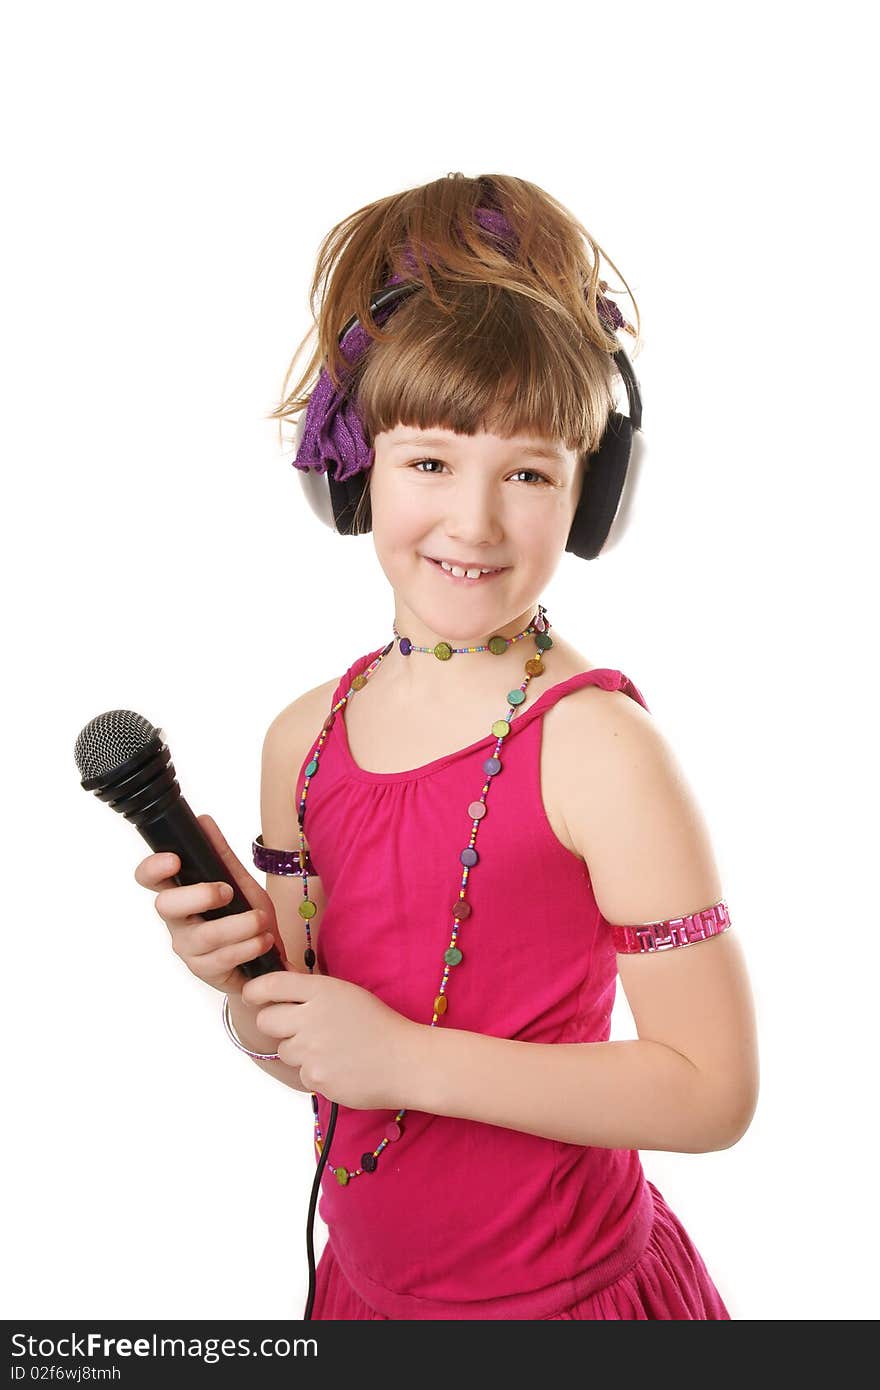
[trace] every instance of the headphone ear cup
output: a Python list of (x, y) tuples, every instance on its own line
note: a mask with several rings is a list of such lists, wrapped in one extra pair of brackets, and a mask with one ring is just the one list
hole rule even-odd
[(618, 544), (626, 532), (635, 514), (635, 499), (638, 488), (638, 483), (646, 454), (647, 448), (644, 435), (640, 428), (631, 431), (631, 441), (624, 486), (622, 491), (618, 508), (602, 548), (602, 555), (606, 554)]
[(335, 530), (344, 535), (367, 533), (372, 529), (372, 522), (369, 502), (365, 503), (366, 509), (360, 519), (356, 531), (354, 525), (356, 512), (364, 492), (368, 488), (372, 466), (339, 482), (327, 475), (327, 480), (334, 518)]
[[(585, 559), (592, 559), (616, 545), (626, 526), (636, 480), (630, 470), (634, 440), (641, 432), (633, 429), (631, 419), (612, 410), (598, 450), (589, 459), (582, 486), (581, 495), (565, 549)], [(618, 513), (626, 484), (626, 493), (623, 512), (618, 522)]]

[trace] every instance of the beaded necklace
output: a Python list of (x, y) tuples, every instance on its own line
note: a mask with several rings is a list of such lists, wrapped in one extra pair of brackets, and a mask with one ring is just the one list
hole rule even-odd
[[(469, 843), (458, 855), (463, 867), (459, 895), (452, 907), (454, 922), (450, 942), (443, 955), (444, 966), (439, 991), (433, 1000), (432, 1028), (447, 1011), (446, 987), (451, 970), (461, 963), (463, 954), (457, 943), (460, 923), (469, 917), (472, 909), (465, 896), (470, 870), (480, 861), (475, 845), (479, 826), (487, 811), (486, 800), (490, 785), (502, 768), (499, 753), (517, 707), (523, 703), (532, 678), (545, 672), (541, 654), (554, 645), (548, 631), (551, 625), (543, 605), (538, 604), (538, 613), (526, 629), (511, 637), (493, 636), (486, 645), (456, 648), (443, 640), (432, 647), (417, 646), (392, 627), (402, 655), (407, 656), (414, 652), (431, 653), (438, 660), (449, 660), (453, 654), (468, 654), (486, 651), (500, 656), (515, 642), (534, 634), (537, 655), (525, 661), (525, 675), (521, 686), (507, 692), (509, 707), (506, 716), (492, 722), (491, 731), (497, 740), (494, 752), (482, 763), (486, 778), (478, 798), (468, 805), (467, 812), (472, 821)], [(317, 912), (317, 905), (308, 895), (307, 853), (303, 831), (308, 790), (311, 780), (319, 771), (321, 748), (337, 716), (354, 692), (362, 689), (394, 644), (392, 639), (364, 671), (353, 678), (349, 690), (332, 708), (322, 726), (318, 742), (306, 767), (302, 795), (298, 810), (303, 889), (303, 900), (298, 910), (305, 923), (307, 943), (304, 960), (309, 972), (313, 972), (316, 958), (311, 942), (310, 921)], [(407, 1110), (399, 1109), (392, 1117), (375, 1149), (361, 1155), (360, 1166), (351, 1170), (342, 1164), (332, 1170), (339, 1184), (344, 1187), (353, 1179), (376, 1170), (380, 1156), (389, 1143), (398, 1142), (404, 1131), (400, 1123)], [(320, 1159), (324, 1140), (320, 1125), (317, 1096), (312, 1092), (316, 1151)]]

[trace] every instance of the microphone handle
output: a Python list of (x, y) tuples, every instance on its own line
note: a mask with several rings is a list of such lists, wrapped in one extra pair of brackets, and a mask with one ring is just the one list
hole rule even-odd
[[(180, 795), (165, 805), (158, 815), (150, 819), (140, 817), (134, 822), (141, 835), (156, 853), (172, 852), (180, 858), (180, 872), (172, 877), (179, 886), (205, 882), (227, 882), (234, 892), (229, 903), (200, 913), (207, 921), (250, 911), (252, 905), (247, 901), (224, 865), (184, 797)], [(274, 946), (253, 960), (241, 963), (238, 967), (247, 978), (286, 969), (278, 949)]]

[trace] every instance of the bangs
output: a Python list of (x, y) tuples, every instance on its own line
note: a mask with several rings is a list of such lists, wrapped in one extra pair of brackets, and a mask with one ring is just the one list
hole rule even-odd
[(424, 429), (440, 427), (469, 436), (484, 430), (504, 438), (526, 433), (560, 442), (580, 456), (596, 453), (614, 404), (615, 368), (610, 354), (596, 352), (564, 311), (556, 312), (543, 302), (487, 284), (459, 285), (439, 303), (427, 294), (414, 293), (396, 308), (377, 338), (351, 386), (369, 438), (400, 425)]

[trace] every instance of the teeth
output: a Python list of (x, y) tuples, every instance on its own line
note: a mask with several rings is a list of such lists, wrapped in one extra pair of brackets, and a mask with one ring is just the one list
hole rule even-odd
[(467, 577), (471, 579), (475, 579), (479, 578), (481, 574), (491, 573), (497, 571), (486, 568), (469, 568), (465, 569), (457, 566), (453, 566), (446, 562), (441, 560), (440, 563), (443, 568), (457, 577)]

